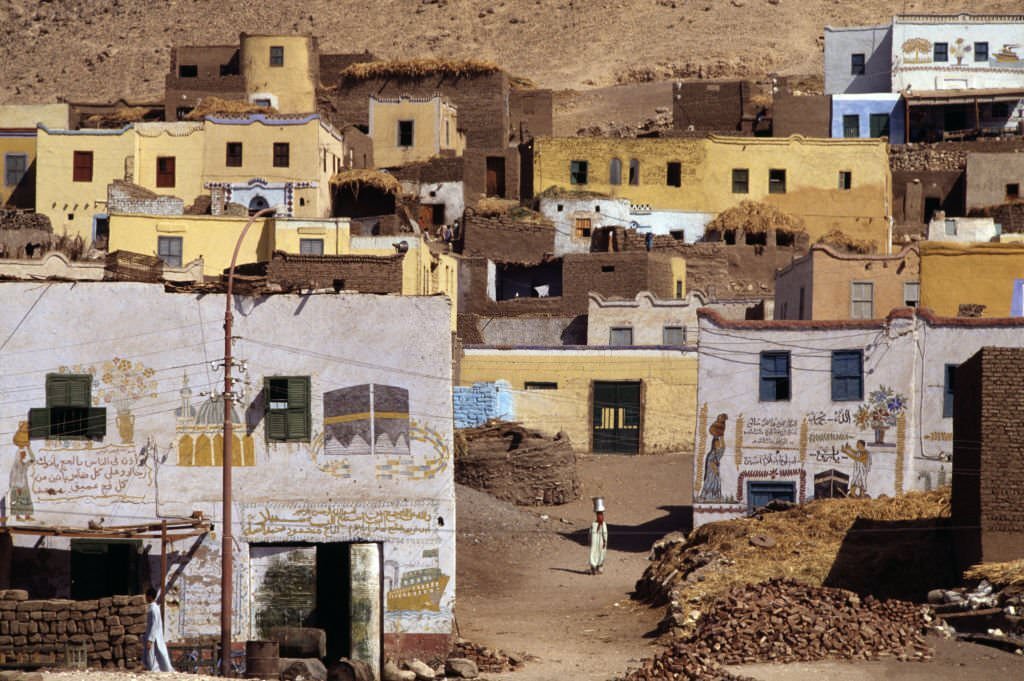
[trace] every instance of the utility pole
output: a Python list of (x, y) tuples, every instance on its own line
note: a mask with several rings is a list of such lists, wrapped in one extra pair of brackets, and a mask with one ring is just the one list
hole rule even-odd
[(276, 206), (258, 211), (252, 215), (245, 225), (235, 244), (227, 279), (224, 327), (224, 387), (222, 396), (224, 413), (223, 429), (222, 480), (222, 540), (221, 619), (221, 676), (232, 677), (231, 656), (232, 634), (233, 571), (232, 496), (233, 385), (232, 366), (233, 286), (235, 269), (240, 248), (249, 229), (258, 218), (269, 216), (276, 212)]

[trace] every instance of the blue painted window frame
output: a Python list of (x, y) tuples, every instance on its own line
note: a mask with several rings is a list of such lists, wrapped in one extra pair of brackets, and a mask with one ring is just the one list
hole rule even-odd
[(859, 401), (863, 399), (863, 350), (838, 350), (831, 353), (831, 401)]
[(791, 356), (789, 351), (766, 351), (760, 353), (759, 370), (759, 400), (764, 402), (781, 401), (789, 401), (791, 397)]

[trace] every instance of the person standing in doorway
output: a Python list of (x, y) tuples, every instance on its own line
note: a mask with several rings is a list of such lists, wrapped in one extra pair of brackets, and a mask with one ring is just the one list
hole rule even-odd
[(591, 574), (602, 574), (606, 555), (608, 536), (607, 526), (604, 521), (604, 515), (603, 511), (596, 511), (596, 520), (591, 524), (590, 535), (590, 556), (589, 561)]
[(146, 626), (144, 642), (143, 664), (147, 670), (158, 672), (170, 672), (174, 671), (170, 661), (162, 629), (162, 614), (156, 601), (157, 593), (155, 589), (151, 587), (146, 590), (147, 613)]

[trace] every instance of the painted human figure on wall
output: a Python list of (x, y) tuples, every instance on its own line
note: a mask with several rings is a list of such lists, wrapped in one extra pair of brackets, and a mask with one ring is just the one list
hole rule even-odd
[(867, 497), (867, 478), (871, 468), (871, 457), (864, 440), (857, 440), (856, 446), (852, 447), (845, 443), (840, 451), (853, 461), (853, 473), (850, 480), (848, 496)]
[(712, 437), (709, 450), (705, 457), (704, 478), (699, 497), (702, 501), (720, 500), (722, 496), (721, 473), (720, 468), (725, 449), (725, 429), (728, 416), (724, 413), (718, 415), (715, 421), (709, 428), (709, 433)]
[(28, 421), (21, 421), (12, 441), (18, 450), (10, 471), (9, 488), (9, 500), (10, 508), (9, 513), (14, 516), (16, 520), (31, 520), (34, 510), (29, 484), (28, 475), (29, 466), (36, 461), (30, 445)]

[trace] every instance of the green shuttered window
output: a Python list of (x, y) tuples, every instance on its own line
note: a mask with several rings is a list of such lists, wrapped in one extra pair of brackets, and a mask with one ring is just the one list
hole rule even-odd
[(92, 407), (91, 400), (92, 375), (49, 374), (46, 378), (45, 394), (47, 407), (29, 409), (29, 430), (31, 438), (68, 439), (102, 439), (106, 433), (106, 408)]
[(265, 424), (266, 437), (270, 441), (309, 441), (311, 428), (310, 401), (310, 377), (267, 377), (265, 381), (265, 396), (267, 406)]

